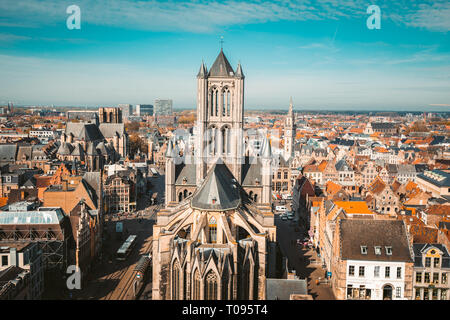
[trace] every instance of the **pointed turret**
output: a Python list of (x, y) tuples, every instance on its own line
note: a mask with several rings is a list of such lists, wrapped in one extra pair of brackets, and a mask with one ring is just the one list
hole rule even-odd
[(173, 157), (173, 145), (172, 140), (169, 140), (165, 156), (169, 158)]
[(238, 78), (244, 78), (244, 76), (240, 62), (239, 62), (236, 72), (235, 76)]
[(265, 140), (262, 153), (262, 157), (266, 159), (271, 158), (272, 156), (272, 154), (270, 142), (266, 137)]
[(289, 111), (289, 115), (293, 115), (293, 100), (291, 95), (290, 100)]
[(207, 69), (203, 61), (202, 62), (202, 63), (199, 71), (197, 75), (198, 78), (206, 78), (207, 74), (208, 74)]

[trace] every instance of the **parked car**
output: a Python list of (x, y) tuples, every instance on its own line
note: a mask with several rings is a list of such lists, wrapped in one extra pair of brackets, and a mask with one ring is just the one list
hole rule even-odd
[(288, 211), (287, 210), (286, 206), (277, 206), (275, 207), (276, 211), (284, 212)]

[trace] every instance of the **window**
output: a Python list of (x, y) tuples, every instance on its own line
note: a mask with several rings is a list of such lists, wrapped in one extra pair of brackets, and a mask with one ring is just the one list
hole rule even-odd
[(416, 283), (421, 283), (422, 281), (422, 273), (420, 272), (416, 272)]
[(377, 255), (381, 255), (381, 247), (379, 246), (375, 246), (375, 254)]
[(209, 222), (209, 228), (210, 242), (212, 243), (216, 243), (217, 241), (217, 223), (215, 218), (213, 217), (212, 216)]
[(441, 289), (441, 300), (447, 300), (447, 289)]
[(367, 254), (367, 246), (361, 246), (361, 254)]
[(349, 274), (350, 276), (354, 276), (355, 268), (354, 266), (349, 266)]
[(438, 268), (439, 266), (440, 258), (434, 258), (433, 261), (433, 266), (434, 268)]
[(386, 248), (386, 255), (392, 255), (392, 247), (388, 246), (384, 247)]
[(431, 258), (430, 257), (426, 257), (425, 260), (425, 267), (431, 267)]
[(428, 288), (424, 288), (424, 297), (423, 295), (424, 299), (425, 300), (429, 300), (429, 290)]
[(213, 271), (209, 271), (208, 275), (206, 276), (205, 293), (205, 299), (208, 300), (217, 300), (217, 294), (218, 280), (216, 275)]
[(439, 273), (433, 273), (433, 283), (435, 284), (439, 283)]
[(360, 266), (359, 269), (359, 275), (360, 277), (364, 277), (365, 273), (365, 268), (364, 266)]
[(375, 266), (374, 271), (374, 277), (379, 277), (380, 275), (380, 266)]
[(385, 267), (385, 278), (389, 278), (390, 276), (390, 267)]
[(432, 292), (432, 300), (437, 300), (438, 294), (438, 289), (433, 289)]
[(401, 267), (397, 267), (397, 279), (401, 279), (402, 268)]
[(441, 283), (443, 284), (447, 284), (447, 273), (442, 273), (441, 279)]
[(401, 287), (396, 287), (396, 298), (401, 298)]
[(425, 271), (424, 277), (424, 281), (425, 283), (429, 283), (430, 281), (430, 273), (426, 272)]
[(8, 257), (7, 255), (3, 255), (2, 258), (2, 266), (7, 266), (8, 264)]
[(194, 274), (193, 289), (193, 295), (192, 293), (193, 300), (200, 300), (200, 277), (199, 272), (197, 269)]
[(421, 296), (420, 295), (420, 288), (416, 288), (415, 291), (415, 298), (416, 300), (420, 300)]

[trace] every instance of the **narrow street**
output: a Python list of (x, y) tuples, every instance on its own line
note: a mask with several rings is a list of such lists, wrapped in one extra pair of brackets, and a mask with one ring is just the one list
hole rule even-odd
[[(134, 268), (142, 255), (151, 253), (152, 234), (157, 212), (161, 207), (164, 197), (164, 175), (159, 175), (156, 177), (148, 177), (153, 187), (147, 193), (138, 198), (137, 207), (137, 211), (124, 215), (116, 215), (108, 216), (105, 220), (106, 231), (103, 246), (103, 259), (98, 263), (94, 264), (89, 273), (89, 277), (82, 285), (82, 289), (72, 291), (72, 299), (105, 300), (131, 300), (135, 298), (133, 292), (133, 284), (135, 277)], [(137, 235), (135, 247), (125, 261), (120, 261), (116, 259), (116, 252), (128, 236), (133, 234)], [(120, 238), (116, 232), (116, 222), (122, 222), (124, 232)], [(157, 203), (154, 205), (150, 205), (150, 198), (152, 194), (158, 192)], [(152, 286), (149, 282), (143, 290), (144, 294)]]
[[(325, 276), (325, 271), (320, 264), (313, 263), (318, 259), (317, 254), (314, 250), (297, 243), (297, 239), (303, 240), (307, 233), (298, 223), (293, 220), (287, 220), (283, 221), (278, 214), (275, 213), (275, 223), (277, 227), (277, 234), (278, 240), (282, 253), (287, 257), (290, 268), (296, 271), (296, 275), (302, 279), (307, 279), (308, 285), (308, 293), (311, 294), (314, 300), (335, 300), (331, 287), (327, 284), (323, 283), (317, 284), (316, 282), (319, 278), (323, 279)], [(297, 219), (298, 217), (293, 218)]]

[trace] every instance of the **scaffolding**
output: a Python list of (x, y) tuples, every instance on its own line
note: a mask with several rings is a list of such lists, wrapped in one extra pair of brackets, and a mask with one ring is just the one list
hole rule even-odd
[(42, 252), (45, 271), (66, 270), (67, 266), (67, 257), (68, 253), (67, 248), (68, 243), (63, 229), (55, 230), (48, 226), (36, 228), (34, 225), (22, 225), (20, 230), (16, 224), (13, 229), (5, 228), (5, 225), (0, 225), (0, 247), (2, 242), (33, 242), (38, 243), (40, 249)]

